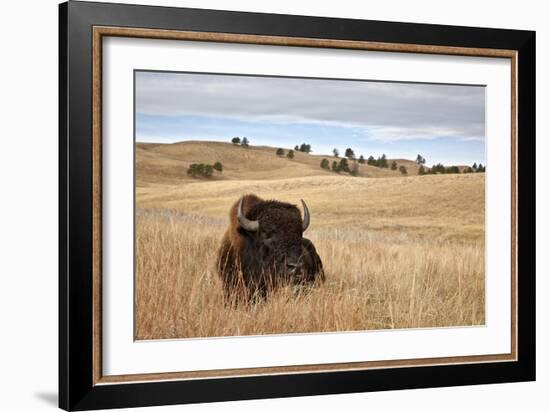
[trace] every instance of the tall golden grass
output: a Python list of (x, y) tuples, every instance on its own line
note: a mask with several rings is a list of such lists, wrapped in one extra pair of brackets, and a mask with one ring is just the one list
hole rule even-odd
[[(371, 179), (332, 175), (288, 179), (272, 177), (268, 180), (200, 181), (181, 185), (161, 184), (138, 184), (136, 227), (136, 339), (151, 339), (364, 330), (375, 329), (484, 325), (484, 175), (477, 174), (400, 177)], [(241, 194), (252, 192), (264, 198), (275, 198), (296, 203), (303, 197), (312, 212), (312, 223), (305, 235), (313, 241), (325, 267), (327, 280), (323, 285), (306, 290), (286, 287), (277, 290), (266, 300), (236, 307), (224, 304), (222, 290), (215, 269), (217, 247), (226, 228), (228, 208)]]

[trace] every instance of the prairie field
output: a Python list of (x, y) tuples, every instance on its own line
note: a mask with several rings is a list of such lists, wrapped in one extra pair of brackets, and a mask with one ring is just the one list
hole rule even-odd
[[(187, 142), (167, 145), (137, 144), (136, 152), (136, 339), (153, 339), (272, 334), (480, 325), (485, 323), (484, 238), (484, 173), (418, 176), (415, 162), (397, 158), (398, 165), (406, 165), (410, 175), (404, 177), (397, 171), (361, 165), (357, 177), (325, 171), (318, 166), (322, 157), (297, 152), (294, 159), (276, 157), (274, 148), (258, 147), (242, 148), (223, 143), (205, 142)], [(217, 248), (227, 227), (229, 207), (245, 193), (253, 193), (265, 199), (275, 199), (298, 204), (304, 198), (311, 212), (311, 224), (304, 236), (313, 241), (325, 268), (326, 282), (306, 290), (289, 286), (276, 290), (267, 300), (234, 307), (224, 303), (222, 289), (215, 268)], [(194, 179), (185, 174), (189, 163), (222, 161), (223, 171), (208, 179)]]

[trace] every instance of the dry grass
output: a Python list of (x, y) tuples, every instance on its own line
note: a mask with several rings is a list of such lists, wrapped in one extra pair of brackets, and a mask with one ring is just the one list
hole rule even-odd
[(153, 212), (139, 214), (138, 225), (137, 339), (150, 339), (283, 333), (362, 330), (371, 329), (474, 325), (484, 324), (484, 300), (483, 245), (462, 245), (458, 244), (414, 241), (404, 235), (388, 243), (382, 237), (338, 229), (316, 233), (311, 236), (326, 266), (327, 280), (324, 285), (306, 292), (293, 290), (289, 287), (278, 291), (265, 302), (237, 308), (224, 305), (220, 285), (213, 266), (216, 250), (222, 228), (217, 220), (205, 226), (202, 219)]
[[(138, 152), (136, 285), (136, 339), (151, 339), (308, 332), (472, 325), (484, 324), (484, 178), (483, 174), (399, 177), (370, 179), (341, 176), (312, 170), (301, 177), (292, 177), (295, 171), (265, 167), (263, 173), (253, 179), (239, 176), (240, 169), (226, 159), (229, 171), (223, 181), (195, 181), (183, 179), (174, 185), (174, 175), (158, 173), (165, 159), (151, 157), (148, 164), (158, 161), (157, 168), (139, 168), (141, 156)], [(306, 234), (314, 243), (326, 269), (327, 282), (308, 291), (285, 288), (279, 290), (265, 302), (234, 308), (224, 305), (221, 288), (214, 269), (217, 248), (227, 224), (228, 208), (241, 194), (252, 192), (262, 197), (297, 202), (303, 197), (312, 212), (312, 223)], [(177, 153), (172, 153), (173, 161), (177, 161)], [(210, 161), (208, 157), (196, 160)]]

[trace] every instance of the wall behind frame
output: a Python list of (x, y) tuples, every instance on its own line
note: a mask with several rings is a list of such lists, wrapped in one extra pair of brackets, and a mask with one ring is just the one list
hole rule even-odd
[[(57, 0), (30, 0), (25, 2), (5, 2), (0, 7), (3, 22), (0, 26), (3, 63), (0, 67), (1, 140), (0, 179), (2, 184), (0, 202), (0, 245), (3, 250), (0, 268), (3, 283), (0, 289), (0, 312), (2, 340), (0, 384), (5, 388), (2, 399), (2, 409), (13, 411), (42, 411), (55, 409), (57, 388)], [(545, 234), (550, 228), (550, 218), (541, 211), (550, 209), (550, 193), (544, 187), (550, 178), (550, 169), (543, 163), (550, 155), (550, 130), (550, 121), (542, 115), (550, 110), (550, 81), (544, 73), (550, 73), (550, 34), (543, 2), (534, 0), (489, 2), (470, 0), (449, 3), (430, 0), (378, 2), (293, 0), (262, 2), (248, 0), (128, 1), (119, 2), (189, 7), (401, 21), (537, 30), (537, 166), (538, 170), (537, 229), (537, 278), (538, 381), (534, 383), (510, 384), (284, 399), (140, 409), (146, 411), (254, 411), (260, 408), (265, 411), (296, 410), (377, 410), (440, 411), (443, 406), (446, 411), (482, 410), (515, 411), (526, 408), (541, 412), (548, 404), (545, 391), (550, 385), (550, 358), (548, 352), (540, 349), (550, 345), (550, 302), (545, 297), (550, 291), (550, 281), (543, 275), (550, 273), (550, 260), (544, 252), (550, 246)]]

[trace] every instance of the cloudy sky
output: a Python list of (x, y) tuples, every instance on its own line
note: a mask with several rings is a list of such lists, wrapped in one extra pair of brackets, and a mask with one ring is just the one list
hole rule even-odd
[(427, 163), (462, 164), (485, 163), (485, 88), (481, 86), (467, 86), (294, 78), (153, 72), (138, 71), (135, 75), (136, 107), (136, 141), (166, 143), (188, 140), (230, 141), (233, 136), (247, 137), (253, 145), (267, 145), (275, 147), (291, 148), (303, 142), (311, 144), (314, 154), (330, 154), (335, 146), (342, 152), (351, 146), (357, 154), (394, 157), (414, 159), (419, 152), (427, 159)]

